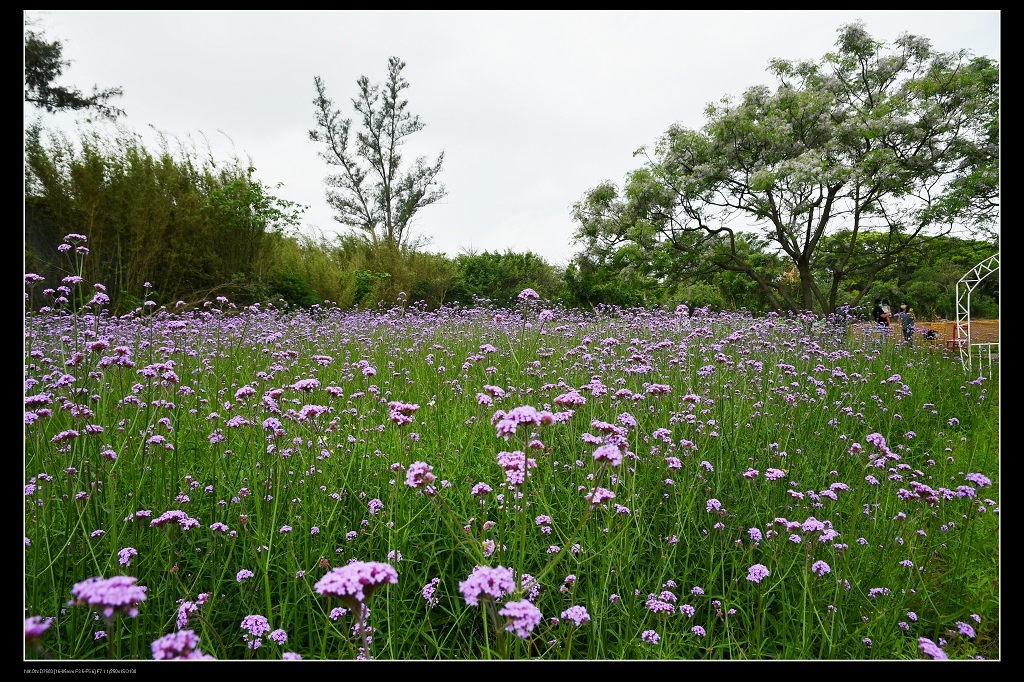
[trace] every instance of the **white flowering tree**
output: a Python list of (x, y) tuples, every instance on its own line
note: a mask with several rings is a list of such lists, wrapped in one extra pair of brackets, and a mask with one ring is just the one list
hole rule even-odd
[[(904, 34), (891, 46), (870, 37), (861, 23), (840, 27), (836, 49), (817, 62), (773, 60), (768, 67), (779, 85), (751, 87), (737, 102), (727, 98), (706, 108), (707, 123), (697, 131), (673, 124), (652, 151), (639, 150), (648, 163), (629, 175), (621, 192), (609, 181), (595, 187), (574, 205), (575, 239), (588, 258), (665, 280), (710, 266), (750, 276), (777, 309), (835, 311), (841, 284), (847, 278), (866, 283), (923, 239), (961, 227), (979, 231), (992, 230), (999, 216), (998, 148), (999, 67), (993, 60), (966, 52), (936, 53), (925, 38)], [(790, 266), (785, 271), (757, 266), (743, 233), (758, 240)], [(866, 253), (861, 237), (875, 234)]]

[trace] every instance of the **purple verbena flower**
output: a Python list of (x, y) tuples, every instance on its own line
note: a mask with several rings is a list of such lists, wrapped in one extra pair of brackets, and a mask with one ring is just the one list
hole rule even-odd
[(644, 630), (641, 635), (641, 641), (651, 644), (657, 644), (660, 639), (660, 635), (654, 630)]
[(437, 492), (431, 484), (436, 478), (432, 471), (432, 466), (423, 461), (417, 461), (410, 465), (407, 471), (406, 478), (406, 485), (423, 493), (432, 496)]
[(532, 631), (542, 620), (542, 615), (540, 610), (528, 600), (523, 600), (508, 602), (498, 613), (509, 618), (509, 622), (504, 629), (509, 632), (513, 632), (521, 638), (527, 639)]
[(991, 486), (991, 480), (987, 477), (982, 474), (978, 473), (970, 473), (965, 476), (967, 481), (975, 483), (980, 486), (983, 487)]
[(525, 288), (519, 293), (517, 297), (520, 301), (539, 300), (540, 296), (534, 289), (530, 288)]
[(97, 576), (75, 584), (72, 589), (72, 595), (76, 598), (67, 605), (87, 605), (100, 609), (104, 617), (108, 619), (112, 618), (115, 613), (124, 613), (133, 618), (138, 615), (137, 605), (146, 599), (147, 587), (135, 585), (137, 578), (130, 576), (115, 576), (107, 579)]
[(621, 463), (623, 458), (622, 451), (617, 445), (605, 444), (597, 448), (593, 454), (594, 460), (600, 462), (606, 462), (613, 467), (618, 467)]
[(317, 582), (314, 587), (319, 594), (338, 597), (348, 606), (354, 609), (367, 601), (374, 591), (384, 584), (398, 584), (398, 573), (390, 564), (379, 562), (372, 562), (355, 561), (344, 566), (332, 569)]
[(423, 587), (422, 592), (423, 597), (427, 604), (428, 609), (432, 608), (439, 603), (439, 599), (434, 596), (437, 586), (441, 582), (439, 578), (435, 577), (427, 584)]
[(615, 493), (602, 487), (596, 487), (594, 491), (586, 495), (585, 497), (592, 508), (599, 506), (606, 501), (613, 499), (615, 497)]
[(576, 627), (590, 621), (590, 617), (585, 607), (583, 606), (575, 605), (561, 613), (562, 620), (575, 622)]
[(936, 660), (948, 660), (948, 657), (944, 651), (930, 639), (923, 637), (919, 637), (919, 647), (922, 653)]
[(193, 630), (181, 630), (165, 635), (152, 642), (151, 647), (154, 659), (159, 660), (214, 660), (214, 657), (203, 653), (198, 647), (200, 639)]
[(42, 636), (51, 625), (53, 618), (49, 617), (45, 618), (41, 616), (33, 616), (25, 619), (25, 638), (26, 642), (30, 642), (36, 640)]
[(759, 583), (765, 578), (769, 576), (770, 574), (769, 570), (762, 564), (753, 564), (748, 570), (747, 580), (752, 582)]
[(490, 567), (477, 565), (466, 580), (459, 583), (459, 589), (468, 604), (476, 607), (481, 597), (497, 600), (509, 593), (515, 591), (516, 587), (513, 570), (502, 566)]
[(242, 637), (246, 641), (248, 648), (255, 650), (259, 648), (262, 644), (262, 635), (270, 631), (270, 626), (268, 621), (264, 616), (256, 614), (246, 615), (241, 622), (241, 628), (248, 632)]

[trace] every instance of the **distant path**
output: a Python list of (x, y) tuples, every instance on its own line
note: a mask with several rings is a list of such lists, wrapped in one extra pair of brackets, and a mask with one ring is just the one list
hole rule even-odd
[[(915, 326), (915, 334), (914, 343), (924, 342), (939, 347), (952, 349), (956, 336), (956, 322), (947, 320), (938, 321), (916, 321)], [(999, 343), (999, 320), (972, 320), (970, 344), (976, 344)], [(880, 333), (878, 325), (871, 323), (859, 323), (850, 326), (850, 333), (856, 338), (875, 337), (882, 338), (885, 333)], [(899, 323), (895, 323), (888, 328), (887, 338), (902, 340), (902, 332)], [(933, 340), (924, 339), (923, 334), (924, 330), (935, 330), (939, 335)], [(997, 353), (993, 353), (993, 360), (997, 359)]]

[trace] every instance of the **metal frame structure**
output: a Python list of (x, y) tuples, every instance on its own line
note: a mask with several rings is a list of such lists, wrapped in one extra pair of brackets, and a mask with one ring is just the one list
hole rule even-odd
[(965, 370), (971, 372), (973, 364), (973, 349), (977, 347), (979, 372), (984, 368), (984, 361), (987, 357), (988, 376), (991, 376), (993, 348), (998, 355), (999, 342), (971, 343), (971, 326), (970, 303), (971, 293), (986, 277), (999, 269), (999, 255), (998, 253), (977, 264), (956, 283), (956, 306), (955, 345), (959, 352), (961, 362)]

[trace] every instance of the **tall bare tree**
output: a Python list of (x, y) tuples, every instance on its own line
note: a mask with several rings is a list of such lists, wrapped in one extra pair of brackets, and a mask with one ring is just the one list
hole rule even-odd
[(328, 203), (337, 211), (335, 220), (361, 232), (374, 244), (396, 247), (408, 246), (411, 235), (410, 222), (421, 209), (442, 199), (447, 193), (438, 179), (443, 161), (443, 151), (433, 163), (421, 156), (403, 171), (401, 148), (408, 136), (423, 129), (425, 124), (408, 110), (408, 102), (402, 95), (410, 84), (400, 75), (406, 64), (396, 57), (390, 57), (387, 84), (372, 84), (365, 75), (357, 80), (358, 94), (351, 102), (362, 127), (353, 132), (352, 119), (344, 117), (327, 96), (325, 84), (319, 76), (315, 77), (316, 96), (316, 127), (308, 133), (311, 140), (322, 144), (321, 157), (337, 172), (326, 177)]

